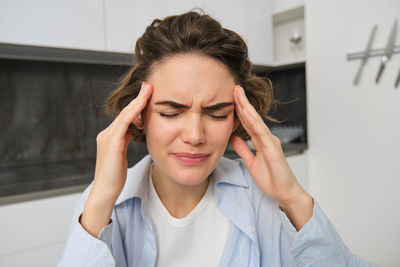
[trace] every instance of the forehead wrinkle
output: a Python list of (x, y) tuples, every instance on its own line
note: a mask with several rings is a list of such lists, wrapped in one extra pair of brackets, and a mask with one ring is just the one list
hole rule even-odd
[[(216, 92), (218, 90), (213, 90), (212, 96), (210, 97), (211, 94), (208, 93), (207, 90), (203, 90), (199, 89), (194, 94), (190, 94), (190, 92), (185, 93), (181, 93), (179, 90), (177, 91), (174, 90), (168, 94), (162, 93), (161, 92), (161, 96), (156, 93), (152, 98), (151, 102), (156, 106), (161, 103), (161, 105), (177, 108), (180, 108), (175, 106), (166, 104), (167, 102), (171, 102), (186, 106), (187, 107), (179, 107), (181, 108), (191, 109), (194, 105), (194, 107), (198, 107), (202, 110), (213, 110), (206, 108), (217, 104), (224, 103), (228, 103), (228, 102), (233, 104), (233, 95), (228, 98), (222, 94), (222, 96)], [(197, 102), (196, 99), (201, 99)]]
[[(227, 101), (229, 102), (221, 102), (207, 106), (201, 108), (202, 111), (209, 112), (217, 111), (225, 109), (228, 107), (233, 107), (235, 103)], [(167, 100), (165, 101), (159, 101), (154, 104), (157, 105), (166, 106), (168, 107), (179, 110), (185, 110), (190, 109), (190, 107), (181, 103), (173, 101)]]
[[(153, 96), (160, 101), (169, 100), (186, 105), (191, 108), (191, 107), (200, 105), (202, 108), (211, 105), (218, 98), (222, 102), (233, 101), (233, 88), (235, 84), (235, 80), (232, 76), (227, 67), (220, 62), (214, 59), (206, 57), (202, 57), (191, 55), (175, 56), (155, 65), (149, 76), (149, 81), (154, 87)], [(188, 75), (186, 79), (182, 79), (182, 75), (186, 76), (186, 71)], [(216, 63), (218, 67), (209, 64), (211, 62)], [(213, 71), (209, 70), (211, 65)], [(191, 69), (193, 65), (194, 71)]]

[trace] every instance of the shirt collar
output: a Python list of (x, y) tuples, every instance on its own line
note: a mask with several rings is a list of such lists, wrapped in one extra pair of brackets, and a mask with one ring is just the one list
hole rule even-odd
[(216, 184), (223, 183), (231, 184), (232, 185), (244, 187), (248, 187), (249, 186), (247, 181), (242, 170), (239, 165), (239, 161), (226, 158), (222, 157), (218, 163), (214, 171), (214, 176)]
[(142, 199), (147, 195), (147, 180), (151, 165), (152, 161), (150, 155), (147, 155), (132, 167), (127, 169), (127, 176), (126, 180), (125, 185), (116, 202), (116, 206), (126, 200), (134, 197), (138, 197)]
[[(127, 176), (126, 180), (125, 185), (116, 202), (116, 206), (117, 205), (131, 198), (137, 197), (143, 199), (147, 198), (147, 187), (148, 177), (150, 169), (152, 162), (150, 155), (146, 155), (145, 157), (132, 167), (127, 170)], [(219, 161), (213, 173), (216, 185), (220, 183), (225, 183), (237, 186), (245, 187), (249, 186), (244, 175), (242, 170), (239, 165), (239, 161), (232, 160), (222, 157)]]

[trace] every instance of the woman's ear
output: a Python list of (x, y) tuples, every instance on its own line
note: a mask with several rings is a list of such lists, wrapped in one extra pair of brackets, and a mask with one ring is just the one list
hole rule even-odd
[(143, 130), (144, 126), (143, 125), (142, 115), (140, 114), (133, 120), (133, 124), (137, 129), (142, 130)]

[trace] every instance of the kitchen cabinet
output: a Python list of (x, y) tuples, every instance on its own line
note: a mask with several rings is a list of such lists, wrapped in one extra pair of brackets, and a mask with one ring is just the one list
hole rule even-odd
[(305, 62), (305, 53), (306, 39), (304, 27), (304, 6), (300, 6), (293, 9), (286, 10), (278, 13), (274, 13), (272, 17), (273, 19), (273, 45), (274, 63), (279, 65), (282, 64), (287, 64), (297, 62)]
[(30, 266), (51, 267), (56, 266), (62, 255), (65, 245), (74, 210), (75, 204), (81, 196), (81, 193), (54, 197), (9, 205), (0, 206), (0, 212), (2, 215), (0, 225), (0, 252), (0, 266)]
[(224, 27), (231, 29), (241, 35), (248, 45), (249, 53), (249, 57), (253, 64), (262, 65), (268, 65), (273, 61), (272, 48), (272, 21), (271, 17), (272, 13), (272, 1), (264, 1), (258, 0), (246, 1), (236, 0), (232, 1), (226, 0), (215, 1), (211, 0), (204, 0), (204, 7), (207, 12), (221, 22)]
[(305, 56), (305, 41), (306, 39), (304, 27), (304, 10), (305, 0), (272, 0), (273, 40), (273, 45), (274, 65), (283, 65), (297, 63), (306, 61)]
[(286, 12), (290, 10), (297, 9), (295, 8), (303, 7), (305, 3), (304, 4), (305, 0), (272, 0), (272, 10), (273, 14), (276, 14)]
[(92, 0), (88, 1), (72, 0), (67, 1), (39, 0), (35, 1), (23, 0), (18, 1), (8, 0), (0, 1), (0, 42), (21, 44), (68, 48), (95, 50), (105, 50), (105, 38), (103, 14), (103, 4), (102, 0)]
[(244, 2), (239, 0), (232, 1), (192, 0), (188, 1), (178, 0), (164, 1), (160, 0), (142, 1), (120, 0), (94, 0), (86, 1), (72, 0), (68, 1), (64, 0), (53, 1), (47, 0), (30, 1), (26, 0), (16, 1), (6, 0), (0, 2), (0, 42), (7, 43), (91, 50), (133, 53), (136, 40), (140, 37), (154, 18), (163, 18), (168, 15), (182, 13), (196, 7), (204, 9), (207, 13), (218, 19), (224, 27), (229, 28), (239, 33), (247, 42), (249, 49), (249, 56), (254, 64), (267, 65), (273, 61), (272, 48), (272, 1), (253, 0)]
[(182, 0), (178, 0), (164, 1), (160, 0), (142, 1), (120, 0), (105, 0), (106, 32), (106, 50), (111, 51), (118, 52), (133, 53), (136, 41), (144, 32), (147, 26), (151, 23), (153, 19), (157, 18), (161, 19), (169, 15), (177, 14), (185, 12), (195, 7), (203, 7), (203, 0), (192, 0), (188, 1)]
[(224, 0), (222, 1), (200, 0), (182, 1), (183, 0), (163, 1), (140, 1), (118, 0), (119, 1), (106, 0), (106, 33), (107, 37), (106, 46), (108, 51), (124, 52), (133, 53), (136, 39), (141, 36), (145, 30), (145, 27), (150, 24), (154, 18), (163, 18), (168, 15), (177, 14), (182, 13), (196, 7), (202, 8), (209, 14), (221, 22), (224, 27), (229, 28), (237, 32), (244, 38), (248, 45), (250, 58), (255, 64), (266, 65), (272, 61), (272, 42), (271, 1), (252, 1), (251, 5), (247, 2), (237, 0), (233, 1)]

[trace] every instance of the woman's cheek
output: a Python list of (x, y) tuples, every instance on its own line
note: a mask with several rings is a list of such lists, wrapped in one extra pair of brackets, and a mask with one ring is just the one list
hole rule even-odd
[(216, 121), (209, 126), (210, 132), (213, 139), (219, 142), (227, 142), (227, 141), (231, 135), (233, 128), (233, 120), (231, 119), (226, 119), (228, 120), (220, 121)]
[(174, 119), (170, 119), (162, 117), (161, 116), (157, 114), (156, 116), (158, 115), (157, 119), (153, 121), (156, 121), (155, 126), (157, 129), (157, 131), (161, 137), (166, 137), (166, 136), (178, 131), (179, 128), (180, 130), (180, 124), (181, 126), (180, 120)]

